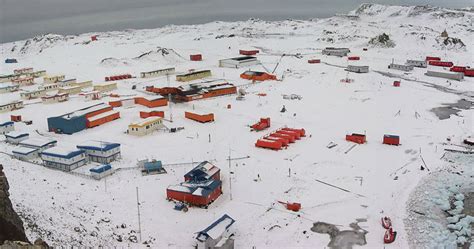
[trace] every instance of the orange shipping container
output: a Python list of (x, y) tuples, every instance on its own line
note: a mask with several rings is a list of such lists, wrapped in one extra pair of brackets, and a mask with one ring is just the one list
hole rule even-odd
[(189, 112), (185, 112), (185, 117), (189, 119), (203, 123), (208, 122), (213, 122), (214, 120), (214, 115), (213, 113), (205, 114), (200, 114)]

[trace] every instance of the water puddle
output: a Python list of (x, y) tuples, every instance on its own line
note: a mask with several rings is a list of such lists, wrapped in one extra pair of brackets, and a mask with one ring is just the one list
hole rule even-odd
[(311, 229), (314, 232), (324, 234), (328, 234), (330, 237), (330, 241), (328, 247), (332, 249), (352, 249), (355, 244), (361, 246), (367, 244), (365, 235), (369, 232), (360, 227), (359, 224), (361, 222), (366, 222), (366, 219), (356, 219), (356, 222), (352, 223), (349, 225), (353, 230), (344, 230), (340, 231), (335, 225), (323, 222), (318, 222), (314, 223)]
[(449, 119), (451, 115), (455, 115), (462, 110), (466, 110), (470, 109), (474, 106), (474, 102), (469, 101), (465, 99), (461, 99), (454, 103), (445, 103), (441, 104), (444, 106), (440, 107), (432, 108), (431, 111), (441, 120)]

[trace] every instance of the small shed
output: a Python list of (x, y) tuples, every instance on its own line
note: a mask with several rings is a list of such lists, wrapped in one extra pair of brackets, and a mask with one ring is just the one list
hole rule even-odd
[(162, 163), (161, 161), (157, 160), (150, 160), (152, 161), (148, 161), (144, 162), (142, 172), (143, 175), (155, 174), (159, 174), (166, 173), (166, 170), (163, 168)]
[(22, 116), (20, 115), (10, 115), (10, 117), (11, 121), (16, 122), (21, 122), (22, 120)]
[(240, 75), (240, 78), (255, 81), (259, 81), (272, 80), (276, 80), (276, 76), (274, 75), (263, 72), (256, 71), (252, 71), (248, 70), (249, 71), (246, 71)]
[(362, 144), (366, 143), (366, 136), (365, 134), (361, 134), (353, 133), (350, 135), (346, 135), (346, 141), (348, 141), (353, 142), (358, 144)]
[(14, 122), (12, 121), (8, 121), (0, 123), (0, 134), (3, 135), (10, 132), (14, 131), (15, 127), (14, 129)]
[(76, 146), (79, 149), (85, 151), (89, 161), (106, 164), (115, 161), (121, 157), (121, 146), (119, 143), (115, 143), (100, 141), (95, 141), (89, 140), (91, 141), (86, 141)]
[(19, 146), (12, 150), (13, 157), (19, 160), (28, 161), (38, 157), (38, 149), (25, 147)]
[(29, 138), (29, 134), (25, 132), (19, 132), (13, 131), (6, 134), (5, 133), (6, 141), (7, 143), (14, 144), (18, 144), (23, 141), (28, 139)]
[(91, 176), (95, 179), (98, 180), (102, 178), (112, 174), (114, 171), (111, 165), (110, 164), (107, 164), (98, 166), (95, 167), (90, 169)]
[(193, 61), (202, 61), (202, 54), (194, 54), (190, 55), (190, 60)]
[(385, 134), (383, 138), (383, 144), (392, 145), (396, 145), (396, 146), (400, 145), (400, 137), (396, 135), (391, 135)]
[(311, 64), (317, 64), (321, 63), (321, 60), (319, 59), (312, 59), (308, 60), (308, 63)]
[(400, 87), (401, 83), (400, 81), (394, 81), (393, 84), (394, 87)]
[(346, 69), (345, 70), (350, 72), (361, 73), (368, 73), (369, 71), (369, 66), (364, 66), (352, 65), (348, 65)]
[(234, 230), (233, 225), (235, 222), (235, 220), (225, 213), (223, 216), (218, 219), (209, 226), (203, 230), (197, 233), (196, 239), (197, 241), (197, 249), (234, 249), (234, 241), (233, 236)]
[(259, 52), (259, 50), (239, 50), (239, 54), (243, 55), (252, 56), (257, 55)]
[(91, 41), (97, 41), (98, 39), (97, 40), (98, 35), (92, 35), (91, 37)]

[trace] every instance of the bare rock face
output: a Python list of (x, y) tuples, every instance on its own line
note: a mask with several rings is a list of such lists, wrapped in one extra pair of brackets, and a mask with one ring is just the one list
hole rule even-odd
[(23, 227), (23, 223), (17, 214), (14, 210), (11, 202), (9, 198), (9, 185), (6, 177), (3, 172), (3, 167), (0, 163), (0, 246), (7, 240), (12, 241), (21, 241), (29, 243), (27, 238)]

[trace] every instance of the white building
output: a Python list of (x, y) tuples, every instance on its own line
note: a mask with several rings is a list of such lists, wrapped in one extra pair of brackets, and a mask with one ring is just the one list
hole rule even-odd
[(148, 117), (139, 122), (135, 122), (130, 124), (128, 127), (128, 133), (132, 135), (141, 136), (143, 136), (151, 133), (154, 131), (159, 129), (163, 127), (162, 120), (164, 120), (160, 117)]
[(341, 48), (329, 47), (325, 47), (327, 48), (323, 49), (322, 53), (323, 55), (338, 56), (340, 57), (347, 56), (349, 52), (350, 54), (350, 49), (348, 48)]
[(369, 66), (362, 66), (352, 65), (348, 65), (346, 69), (345, 70), (350, 72), (361, 73), (368, 73), (369, 71)]
[(84, 100), (88, 101), (101, 99), (102, 98), (102, 94), (98, 91), (89, 91), (87, 92), (83, 92), (79, 94), (80, 96), (84, 97)]
[(18, 91), (19, 89), (19, 85), (17, 85), (9, 83), (3, 83), (5, 84), (0, 84), (0, 93), (5, 93)]
[(100, 163), (104, 164), (109, 163), (118, 159), (121, 157), (121, 149), (119, 143), (112, 143), (100, 141), (86, 141), (75, 147), (84, 151), (88, 157), (88, 160), (91, 161)]
[(20, 97), (25, 100), (33, 99), (38, 98), (44, 95), (45, 94), (45, 90), (43, 89), (38, 89), (40, 90), (26, 91), (20, 93)]
[(233, 237), (234, 229), (233, 225), (236, 221), (225, 213), (224, 215), (202, 231), (198, 232), (196, 237), (198, 249), (234, 249), (234, 241)]
[(38, 149), (38, 152), (41, 152), (49, 148), (56, 146), (57, 142), (58, 141), (44, 138), (38, 138), (29, 138), (25, 140), (20, 142), (19, 145), (25, 147)]
[(390, 64), (389, 64), (388, 68), (391, 69), (397, 70), (406, 71), (406, 72), (411, 71), (413, 70), (413, 66), (409, 65), (396, 64), (392, 63)]
[(89, 170), (91, 172), (91, 176), (95, 179), (98, 180), (102, 178), (112, 174), (114, 171), (111, 165), (109, 164), (104, 164), (106, 165), (101, 165), (93, 168)]
[(12, 155), (13, 153), (14, 158), (25, 161), (28, 161), (38, 157), (39, 156), (38, 151), (37, 149), (19, 146), (12, 150)]
[(175, 73), (175, 68), (164, 68), (166, 69), (162, 69), (151, 71), (145, 72), (141, 72), (140, 75), (141, 78), (150, 78), (162, 76), (170, 75)]
[(95, 91), (104, 92), (109, 92), (117, 89), (117, 83), (115, 82), (107, 82), (103, 83), (99, 83), (93, 86), (93, 90)]
[(53, 95), (48, 94), (45, 96), (41, 97), (42, 103), (46, 104), (53, 103), (63, 102), (68, 100), (69, 98), (69, 94), (67, 93), (60, 93), (56, 94), (51, 94)]
[(0, 104), (0, 113), (4, 112), (8, 112), (14, 110), (20, 109), (23, 108), (23, 101), (14, 101), (4, 104)]
[(41, 152), (40, 155), (43, 162), (44, 166), (53, 168), (58, 169), (64, 171), (70, 171), (75, 169), (85, 164), (86, 164), (86, 155), (84, 151), (77, 149), (73, 148), (57, 147), (52, 147)]
[(29, 134), (25, 132), (17, 132), (13, 131), (6, 134), (5, 133), (6, 141), (7, 143), (14, 144), (18, 144), (23, 141), (28, 139), (29, 138)]
[(0, 134), (3, 135), (8, 133), (14, 131), (14, 122), (10, 121), (5, 122), (1, 123), (0, 124)]
[(31, 73), (33, 72), (33, 68), (29, 67), (31, 68), (26, 68), (14, 69), (14, 74), (22, 74)]
[(250, 66), (260, 64), (260, 62), (256, 57), (248, 56), (244, 56), (242, 57), (238, 57), (227, 59), (219, 60), (219, 67), (237, 68)]
[(44, 84), (38, 88), (44, 90), (47, 92), (50, 91), (54, 91), (59, 89), (59, 84), (55, 83), (51, 83), (53, 84)]
[(12, 83), (17, 84), (21, 86), (26, 86), (34, 84), (34, 78), (32, 77), (26, 77), (22, 78), (19, 78), (12, 80)]
[(406, 65), (409, 65), (414, 67), (427, 68), (427, 61), (423, 60), (407, 60), (406, 63)]
[(428, 71), (424, 74), (427, 76), (429, 76), (443, 78), (449, 79), (456, 80), (460, 81), (464, 79), (464, 75), (463, 73), (453, 72), (446, 72), (432, 71)]
[(65, 87), (72, 86), (77, 83), (77, 80), (75, 79), (64, 79), (66, 80), (62, 80), (56, 83), (58, 84), (62, 87)]

